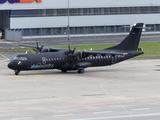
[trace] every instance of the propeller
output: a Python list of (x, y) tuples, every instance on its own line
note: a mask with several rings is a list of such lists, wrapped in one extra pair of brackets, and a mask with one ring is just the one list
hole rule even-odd
[(43, 50), (44, 45), (40, 46), (39, 45), (39, 44), (37, 40), (36, 45), (29, 45), (23, 44), (19, 44), (19, 46), (29, 47), (33, 48), (33, 49), (36, 53), (44, 51)]
[(68, 47), (69, 50), (66, 52), (65, 53), (68, 57), (68, 62), (71, 61), (74, 63), (74, 60), (78, 60), (82, 58), (82, 56), (81, 51), (76, 51), (76, 48), (72, 49), (71, 48), (69, 44)]
[(68, 55), (70, 57), (74, 57), (74, 54), (76, 49), (75, 47), (72, 51), (69, 44), (68, 46), (68, 50), (69, 48)]
[(35, 52), (42, 52), (44, 45), (40, 46), (39, 45), (38, 41), (36, 42), (37, 48), (36, 46), (37, 51)]

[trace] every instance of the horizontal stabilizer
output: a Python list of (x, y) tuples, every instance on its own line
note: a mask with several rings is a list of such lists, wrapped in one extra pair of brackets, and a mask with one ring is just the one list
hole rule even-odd
[[(139, 27), (135, 26), (134, 28), (145, 29), (150, 29), (148, 30), (155, 29), (154, 27)], [(121, 27), (129, 28), (133, 28), (133, 26), (123, 26)]]

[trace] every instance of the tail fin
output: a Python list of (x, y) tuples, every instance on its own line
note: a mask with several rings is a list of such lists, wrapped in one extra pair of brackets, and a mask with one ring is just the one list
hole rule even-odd
[[(143, 27), (143, 23), (139, 23), (135, 24), (132, 28), (132, 29), (129, 34), (121, 43), (116, 46), (114, 46), (110, 48), (107, 49), (125, 50), (137, 50), (141, 35)], [(106, 48), (105, 50), (107, 50)]]

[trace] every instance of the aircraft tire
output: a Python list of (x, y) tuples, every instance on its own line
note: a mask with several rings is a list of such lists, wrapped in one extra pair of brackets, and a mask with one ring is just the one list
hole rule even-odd
[(15, 75), (19, 75), (20, 71), (16, 70), (15, 73)]
[(84, 68), (80, 68), (80, 70), (79, 68), (77, 72), (82, 74), (83, 72), (84, 74)]

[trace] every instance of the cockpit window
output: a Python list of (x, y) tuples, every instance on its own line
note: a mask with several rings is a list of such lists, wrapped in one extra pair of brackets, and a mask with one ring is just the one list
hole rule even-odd
[(14, 60), (16, 60), (27, 61), (27, 58), (25, 57), (15, 57)]

